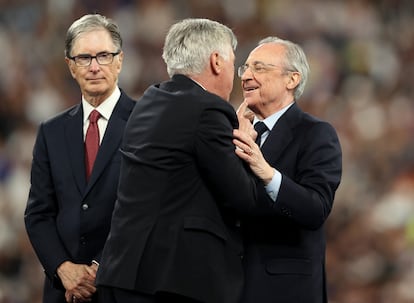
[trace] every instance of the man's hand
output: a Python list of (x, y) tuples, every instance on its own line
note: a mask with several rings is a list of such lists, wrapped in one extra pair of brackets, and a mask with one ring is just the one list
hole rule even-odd
[(83, 264), (76, 264), (69, 261), (66, 261), (60, 265), (57, 270), (57, 273), (61, 280), (63, 285), (66, 290), (65, 294), (65, 298), (68, 303), (73, 302), (87, 302), (91, 301), (91, 297), (96, 291), (95, 282), (97, 267), (94, 263), (90, 266)]
[(247, 134), (255, 141), (256, 137), (257, 137), (257, 133), (254, 128), (252, 122), (254, 118), (254, 113), (246, 106), (248, 105), (246, 101), (244, 101), (239, 107), (236, 111), (239, 123), (239, 130)]
[(234, 137), (233, 142), (236, 147), (235, 151), (238, 156), (249, 164), (250, 167), (254, 174), (261, 179), (264, 183), (266, 185), (270, 183), (274, 175), (275, 171), (268, 163), (265, 159), (259, 147), (249, 135), (244, 132), (240, 130), (235, 129), (233, 132)]

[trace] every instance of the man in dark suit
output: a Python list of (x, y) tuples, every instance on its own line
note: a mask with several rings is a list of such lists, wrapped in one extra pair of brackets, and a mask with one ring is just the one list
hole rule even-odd
[(205, 19), (185, 19), (173, 25), (166, 38), (163, 54), (171, 80), (149, 87), (138, 101), (127, 125), (121, 149), (122, 157), (120, 184), (109, 235), (103, 253), (97, 276), (100, 297), (103, 303), (174, 302), (238, 303), (242, 292), (243, 272), (240, 255), (242, 251), (233, 214), (248, 212), (256, 205), (256, 179), (251, 175), (234, 152), (232, 130), (238, 126), (236, 113), (228, 101), (232, 89), (234, 73), (234, 52), (237, 42), (232, 31), (221, 23)]
[[(29, 238), (46, 274), (43, 302), (52, 303), (96, 301), (95, 277), (102, 249), (109, 230), (111, 217), (116, 197), (121, 158), (119, 148), (124, 129), (135, 102), (119, 89), (117, 83), (123, 60), (122, 41), (117, 25), (111, 20), (101, 15), (94, 14), (84, 16), (73, 23), (67, 32), (65, 49), (66, 61), (73, 78), (79, 83), (83, 101), (40, 125), (34, 149), (31, 176), (31, 186), (25, 214), (25, 223)], [(98, 119), (96, 123), (91, 118), (96, 110)]]
[(274, 37), (268, 37), (260, 42), (258, 46), (250, 53), (245, 63), (238, 69), (245, 99), (239, 112), (239, 116), (242, 130), (244, 109), (247, 105), (255, 115), (254, 122), (261, 142), (257, 144), (245, 133), (235, 130), (237, 153), (241, 158), (248, 162), (253, 170), (260, 173), (262, 179), (270, 181), (258, 186), (259, 200), (263, 203), (273, 204), (273, 210), (253, 213), (242, 221), (245, 248), (244, 263), (246, 282), (242, 303), (327, 303), (325, 268), (325, 247), (324, 224), (332, 208), (335, 192), (340, 182), (342, 168), (340, 144), (333, 126), (302, 111), (295, 102), (302, 94), (308, 75), (309, 69), (307, 61), (302, 49), (294, 43)]

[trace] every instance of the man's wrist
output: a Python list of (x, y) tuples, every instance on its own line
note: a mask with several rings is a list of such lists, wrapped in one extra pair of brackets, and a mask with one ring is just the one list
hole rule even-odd
[(273, 167), (269, 166), (267, 171), (266, 176), (263, 180), (264, 184), (267, 185), (271, 182), (275, 174), (275, 169)]

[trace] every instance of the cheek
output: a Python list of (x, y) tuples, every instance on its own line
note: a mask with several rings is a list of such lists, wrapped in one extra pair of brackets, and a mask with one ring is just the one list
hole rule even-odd
[(264, 98), (268, 98), (273, 99), (276, 95), (277, 97), (279, 90), (280, 92), (280, 88), (278, 84), (274, 82), (267, 82), (263, 85), (262, 86), (261, 90), (261, 94)]
[(68, 67), (71, 74), (74, 79), (78, 78), (77, 77), (77, 73), (76, 70), (77, 72), (76, 68), (72, 67), (74, 66), (69, 65)]
[(121, 66), (119, 65), (117, 65), (113, 67), (110, 71), (111, 76), (115, 79), (117, 79), (121, 70)]

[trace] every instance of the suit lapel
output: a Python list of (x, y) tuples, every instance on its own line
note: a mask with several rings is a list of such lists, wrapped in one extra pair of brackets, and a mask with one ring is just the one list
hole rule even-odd
[(87, 194), (103, 172), (107, 164), (112, 160), (113, 154), (117, 152), (120, 146), (122, 138), (122, 131), (125, 127), (125, 125), (129, 115), (129, 113), (124, 107), (124, 98), (122, 94), (121, 97), (114, 109), (109, 120), (101, 145), (99, 149), (91, 175), (84, 194), (85, 195)]
[(298, 122), (300, 118), (300, 111), (295, 102), (280, 118), (274, 126), (266, 140), (262, 146), (261, 149), (266, 160), (270, 163), (275, 163), (284, 151), (288, 144), (293, 140), (294, 136), (293, 129)]
[(69, 161), (72, 168), (73, 177), (75, 180), (80, 193), (84, 191), (86, 183), (84, 153), (83, 128), (83, 112), (82, 107), (79, 103), (69, 114), (69, 118), (66, 122), (65, 127), (65, 134), (68, 153)]

